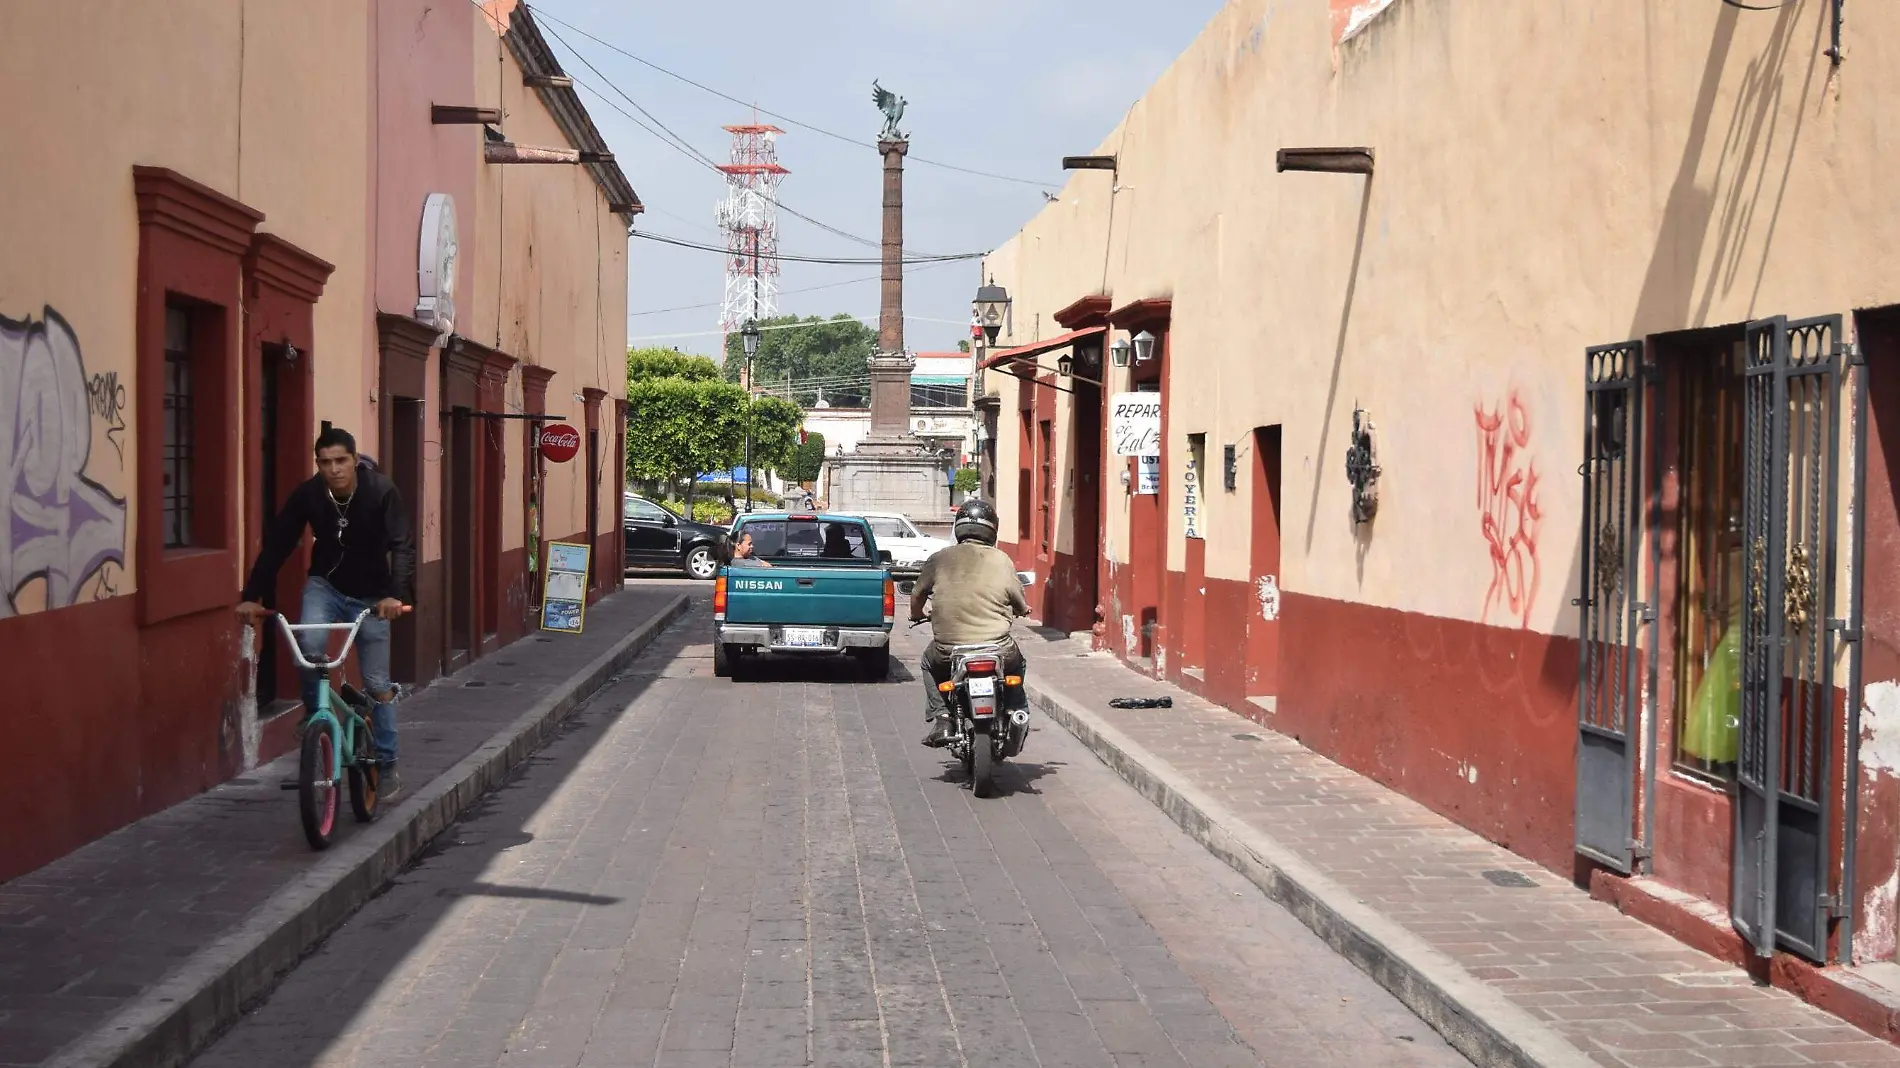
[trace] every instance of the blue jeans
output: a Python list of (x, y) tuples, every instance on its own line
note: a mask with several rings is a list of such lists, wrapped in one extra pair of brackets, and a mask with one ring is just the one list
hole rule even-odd
[[(371, 741), (380, 762), (393, 762), (397, 759), (398, 737), (395, 720), (394, 691), (390, 677), (390, 622), (371, 615), (361, 625), (353, 648), (372, 704)], [(312, 576), (306, 581), (299, 623), (347, 623), (376, 602), (345, 596), (323, 578)], [(305, 659), (315, 660), (329, 657), (331, 632), (305, 632), (297, 638)], [(301, 669), (302, 698), (307, 712), (317, 707), (318, 672)], [(389, 701), (379, 700), (380, 695), (388, 695)]]

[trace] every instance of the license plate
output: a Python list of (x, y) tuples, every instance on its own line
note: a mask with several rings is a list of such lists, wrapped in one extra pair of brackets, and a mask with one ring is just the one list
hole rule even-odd
[(794, 647), (820, 647), (826, 645), (824, 629), (810, 628), (785, 628), (782, 632), (782, 644)]
[(969, 692), (973, 696), (992, 696), (995, 692), (995, 679), (987, 677), (968, 679)]

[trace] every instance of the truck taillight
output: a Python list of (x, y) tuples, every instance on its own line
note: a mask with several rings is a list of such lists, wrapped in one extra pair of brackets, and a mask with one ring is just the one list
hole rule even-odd
[(713, 610), (715, 617), (722, 617), (726, 614), (727, 606), (727, 577), (723, 575), (716, 578), (713, 594)]
[(883, 613), (886, 623), (894, 623), (896, 597), (894, 580), (887, 577), (883, 592)]

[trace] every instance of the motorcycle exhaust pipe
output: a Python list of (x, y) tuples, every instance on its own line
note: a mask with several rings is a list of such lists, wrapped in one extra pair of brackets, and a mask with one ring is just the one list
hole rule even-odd
[(1011, 720), (1013, 725), (1017, 727), (1027, 727), (1030, 717), (1028, 710), (1019, 709), (1011, 712)]

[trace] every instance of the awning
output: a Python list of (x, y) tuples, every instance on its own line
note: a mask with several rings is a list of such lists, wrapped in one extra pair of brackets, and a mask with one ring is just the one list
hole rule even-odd
[(985, 359), (982, 364), (985, 369), (992, 368), (1004, 363), (1033, 358), (1041, 354), (1069, 345), (1086, 338), (1104, 334), (1108, 328), (1104, 326), (1094, 326), (1068, 332), (1027, 345), (995, 352)]
[(913, 385), (964, 386), (968, 384), (968, 377), (959, 375), (943, 375), (913, 374), (911, 380)]

